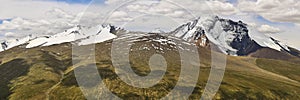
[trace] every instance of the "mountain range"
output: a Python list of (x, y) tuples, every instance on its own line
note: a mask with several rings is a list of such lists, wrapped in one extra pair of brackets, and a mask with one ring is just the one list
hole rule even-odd
[[(166, 96), (176, 86), (183, 88), (194, 88), (192, 93), (188, 98), (184, 98), (180, 95), (185, 93), (185, 91), (175, 91), (175, 96), (169, 99), (200, 99), (211, 73), (212, 58), (211, 54), (225, 55), (227, 59), (226, 69), (223, 80), (219, 89), (213, 99), (293, 99), (299, 99), (300, 87), (300, 60), (299, 51), (275, 39), (257, 31), (241, 21), (235, 21), (228, 19), (224, 19), (217, 16), (210, 16), (208, 17), (200, 17), (179, 27), (175, 31), (158, 33), (152, 32), (134, 32), (110, 25), (101, 25), (89, 27), (80, 25), (57, 34), (49, 36), (34, 36), (30, 35), (21, 39), (8, 40), (1, 43), (0, 52), (0, 85), (0, 99), (7, 100), (33, 99), (62, 100), (86, 100), (85, 96), (76, 80), (75, 69), (82, 68), (95, 64), (101, 77), (109, 90), (122, 99), (160, 99)], [(123, 54), (128, 54), (131, 67), (136, 74), (140, 76), (146, 76), (151, 72), (161, 73), (164, 70), (158, 69), (151, 69), (149, 63), (150, 58), (155, 54), (160, 54), (165, 58), (167, 66), (166, 72), (158, 84), (150, 88), (139, 88), (131, 86), (121, 80), (116, 73), (112, 55), (112, 49), (119, 50), (118, 53)], [(196, 86), (189, 85), (189, 81), (197, 76), (180, 77), (182, 61), (180, 51), (185, 51), (192, 54), (198, 53), (201, 60), (200, 64), (191, 58), (186, 61), (191, 66), (199, 66), (201, 68)], [(72, 45), (86, 48), (94, 44), (95, 50), (95, 62), (93, 63), (74, 60), (72, 57), (82, 57), (73, 55)], [(89, 99), (100, 99), (97, 97), (107, 97), (107, 95), (100, 93)], [(91, 90), (85, 92), (92, 92), (97, 91), (96, 84), (89, 86)], [(116, 55), (120, 65), (126, 66), (121, 59), (122, 55)], [(182, 78), (187, 84), (175, 84)], [(113, 49), (114, 41), (119, 41), (117, 46)], [(83, 57), (80, 59), (89, 59), (89, 57)], [(192, 71), (195, 69), (189, 68), (188, 71)], [(196, 47), (196, 49), (191, 49), (191, 47)], [(156, 58), (154, 61), (160, 60)]]
[[(228, 55), (239, 56), (246, 56), (250, 55), (254, 56), (258, 53), (262, 51), (262, 49), (267, 49), (272, 50), (299, 57), (299, 51), (271, 37), (265, 35), (252, 28), (245, 23), (241, 21), (236, 22), (232, 20), (228, 19), (224, 19), (217, 16), (209, 16), (205, 17), (200, 17), (188, 23), (181, 26), (174, 31), (163, 33), (165, 34), (176, 37), (188, 42), (193, 43), (199, 46), (206, 47), (212, 47), (216, 50)], [(65, 32), (60, 33), (50, 36), (43, 36), (35, 37), (31, 35), (21, 39), (14, 39), (2, 42), (1, 44), (0, 51), (3, 51), (23, 44), (27, 44), (26, 48), (31, 48), (41, 46), (50, 46), (55, 44), (59, 44), (69, 42), (75, 42), (79, 45), (86, 45), (105, 41), (113, 39), (118, 36), (112, 32), (114, 32), (122, 29), (120, 28), (109, 25), (99, 25), (91, 27), (87, 27), (79, 25), (75, 27), (64, 31)]]

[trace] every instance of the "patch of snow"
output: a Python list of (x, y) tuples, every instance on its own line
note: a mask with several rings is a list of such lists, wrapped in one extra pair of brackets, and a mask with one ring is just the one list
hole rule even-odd
[(282, 47), (286, 50), (289, 51), (290, 51), (290, 50), (287, 44), (281, 43), (283, 42), (278, 42), (281, 46)]
[(105, 27), (107, 28), (103, 28), (100, 33), (97, 34), (93, 36), (90, 36), (89, 38), (81, 40), (78, 44), (81, 45), (87, 45), (91, 44), (98, 43), (113, 39), (117, 37), (117, 36), (111, 33), (110, 32), (110, 27)]
[(261, 46), (263, 47), (267, 47), (280, 51), (283, 49), (277, 44), (269, 37), (264, 34), (257, 31), (256, 29), (250, 28), (249, 32), (249, 36)]
[(68, 35), (63, 35), (59, 36), (58, 34), (58, 36), (54, 36), (49, 38), (47, 43), (42, 46), (50, 46), (55, 44), (59, 44), (69, 42), (75, 41), (75, 35), (74, 34), (70, 34)]
[(27, 48), (31, 48), (41, 46), (50, 46), (52, 45), (64, 43), (78, 41), (76, 40), (81, 40), (79, 43), (79, 45), (85, 45), (102, 42), (105, 41), (115, 38), (117, 36), (111, 33), (110, 34), (110, 30), (111, 26), (109, 25), (104, 26), (100, 25), (98, 25), (94, 27), (85, 27), (79, 26), (63, 31), (65, 32), (58, 33), (54, 35), (47, 37), (44, 36), (32, 38), (32, 36), (29, 36), (22, 39), (15, 39), (4, 42), (8, 45), (4, 49), (1, 45), (0, 50), (0, 52), (11, 48), (16, 46), (28, 43), (26, 47)]
[(31, 36), (27, 36), (27, 37), (20, 39), (16, 39), (10, 40), (6, 42), (7, 47), (5, 48), (3, 48), (1, 47), (3, 51), (6, 50), (7, 50), (14, 47), (24, 44), (31, 40)]
[(27, 48), (31, 48), (41, 46), (47, 43), (49, 38), (47, 37), (41, 37), (34, 39), (30, 41), (29, 42), (27, 46), (25, 47)]
[(1, 44), (0, 48), (0, 52), (4, 51), (3, 47), (2, 46)]

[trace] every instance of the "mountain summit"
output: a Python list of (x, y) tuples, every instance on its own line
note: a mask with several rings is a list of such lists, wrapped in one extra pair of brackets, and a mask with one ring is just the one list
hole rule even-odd
[(218, 48), (218, 50), (226, 54), (231, 55), (243, 56), (248, 55), (260, 49), (265, 48), (270, 48), (274, 50), (291, 53), (290, 52), (290, 50), (288, 46), (275, 39), (271, 37), (266, 36), (261, 33), (259, 33), (253, 29), (250, 28), (247, 24), (240, 21), (236, 22), (232, 20), (228, 19), (224, 19), (217, 16), (212, 16), (214, 17), (209, 16), (211, 17), (200, 17), (191, 22), (188, 23), (181, 26), (174, 31), (169, 34), (182, 39), (189, 42), (195, 42), (197, 45), (205, 47), (213, 46)]

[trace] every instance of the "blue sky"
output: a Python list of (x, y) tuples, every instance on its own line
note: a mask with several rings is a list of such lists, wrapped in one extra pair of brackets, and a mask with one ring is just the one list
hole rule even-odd
[(5, 21), (11, 21), (11, 19), (0, 19), (0, 24), (4, 23), (2, 22)]
[(236, 0), (226, 0), (231, 3), (236, 3), (238, 1)]

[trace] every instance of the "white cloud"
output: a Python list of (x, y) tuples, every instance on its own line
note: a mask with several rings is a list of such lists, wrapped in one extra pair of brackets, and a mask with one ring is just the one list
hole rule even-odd
[(122, 10), (127, 10), (131, 12), (137, 12), (147, 14), (170, 14), (179, 9), (183, 9), (179, 7), (175, 4), (173, 4), (167, 1), (151, 1), (153, 2), (145, 1), (135, 1), (137, 2), (133, 2), (129, 4), (127, 4), (125, 8), (122, 8)]
[(207, 3), (213, 12), (214, 11), (216, 13), (224, 15), (231, 15), (237, 13), (237, 9), (233, 6), (234, 5), (229, 3), (218, 1), (208, 1)]
[(39, 0), (0, 0), (0, 4), (2, 4), (0, 7), (0, 18), (8, 19), (10, 18), (19, 17), (31, 19), (39, 19), (45, 17), (45, 12), (55, 8), (59, 8), (65, 10), (65, 11), (69, 11), (72, 13), (78, 13), (83, 11), (86, 6), (87, 5), (77, 4), (69, 4), (62, 2), (45, 1)]
[(278, 28), (268, 25), (260, 25), (262, 26), (258, 27), (258, 31), (264, 33), (278, 33), (282, 31)]
[(147, 12), (147, 9), (151, 8), (149, 7), (151, 6), (140, 4), (131, 4), (133, 5), (128, 5), (127, 8), (129, 11), (134, 11), (143, 12)]
[(259, 0), (255, 1), (251, 0), (240, 0), (238, 4), (238, 8), (242, 11), (257, 13), (257, 14), (262, 16), (268, 20), (275, 22), (281, 22), (300, 23), (300, 1), (298, 0)]
[(173, 20), (166, 16), (158, 15), (146, 15), (148, 16), (144, 16), (138, 17), (131, 21), (127, 23), (125, 23), (123, 27), (126, 29), (134, 31), (142, 31), (151, 32), (151, 31), (159, 29), (165, 31), (165, 32), (169, 32), (169, 31), (173, 30), (182, 24), (183, 23), (179, 23), (175, 21), (177, 20)]
[(108, 22), (113, 23), (118, 23), (119, 21), (119, 23), (131, 21), (132, 19), (128, 14), (127, 12), (123, 11), (116, 11), (114, 12), (109, 16), (110, 18), (109, 17)]
[(15, 37), (16, 34), (12, 32), (7, 32), (7, 34), (6, 32), (4, 36), (9, 37)]
[(121, 3), (126, 1), (128, 0), (105, 0), (105, 4), (108, 4), (109, 5)]
[(77, 13), (82, 12), (86, 6), (87, 5), (77, 4), (69, 4), (62, 2), (45, 1), (39, 0), (0, 0), (0, 4), (2, 4), (0, 7), (0, 18), (3, 19), (11, 19), (11, 21), (4, 21), (3, 24), (0, 24), (0, 36), (5, 36), (0, 38), (2, 40), (6, 38), (21, 38), (30, 34), (43, 35), (52, 34), (63, 31), (64, 30), (76, 24), (74, 20)]
[(231, 4), (223, 1), (206, 1), (192, 0), (184, 1), (180, 0), (176, 0), (168, 1), (163, 0), (161, 1), (155, 1), (151, 2), (147, 1), (137, 1), (126, 5), (126, 8), (121, 8), (121, 9), (126, 11), (143, 13), (148, 14), (156, 14), (163, 15), (174, 18), (187, 19), (192, 19), (190, 18), (206, 15), (212, 15), (210, 14), (217, 15), (215, 14), (224, 15), (228, 15), (233, 14), (237, 12), (236, 8)]
[(46, 13), (47, 17), (58, 18), (59, 18), (74, 19), (75, 17), (75, 16), (62, 10), (62, 9), (55, 8), (47, 12)]
[[(12, 38), (12, 37), (19, 38), (23, 37), (30, 34), (41, 35), (46, 35), (55, 33), (60, 32), (68, 28), (72, 27), (76, 25), (73, 20), (74, 20), (75, 16), (64, 11), (60, 9), (56, 9), (49, 11), (51, 13), (47, 13), (48, 16), (43, 19), (27, 19), (19, 17), (15, 18), (14, 18), (10, 21), (4, 21), (3, 24), (0, 24), (0, 34), (4, 34), (4, 36)], [(12, 35), (12, 31), (14, 34), (16, 35)]]
[(167, 16), (174, 17), (174, 18), (178, 18), (183, 17), (186, 13), (187, 12), (180, 10), (178, 10), (171, 13), (165, 15)]
[(110, 17), (114, 18), (118, 18), (126, 16), (128, 16), (128, 14), (126, 12), (122, 11), (117, 11), (113, 12), (113, 13)]

